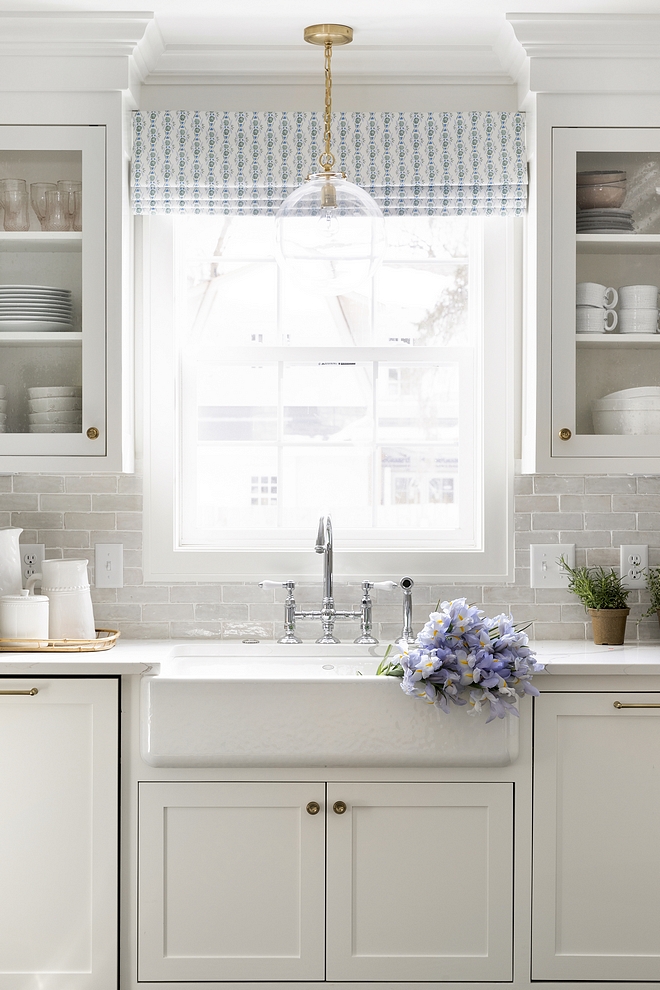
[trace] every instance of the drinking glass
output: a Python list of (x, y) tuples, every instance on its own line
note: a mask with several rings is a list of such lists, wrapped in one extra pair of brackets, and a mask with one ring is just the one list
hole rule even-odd
[(45, 225), (46, 219), (46, 207), (45, 194), (48, 189), (56, 190), (58, 186), (54, 183), (42, 182), (38, 182), (30, 184), (30, 195), (32, 207), (39, 220), (42, 231), (47, 229)]
[(70, 229), (70, 219), (68, 211), (68, 194), (62, 192), (58, 189), (49, 189), (45, 191), (46, 214), (45, 223), (45, 229), (49, 231), (66, 231)]
[(65, 202), (66, 211), (69, 217), (70, 224), (69, 229), (72, 229), (75, 213), (75, 192), (82, 193), (82, 182), (73, 180), (58, 180), (57, 185), (58, 190), (63, 194)]
[(74, 205), (73, 228), (74, 231), (82, 231), (82, 191), (74, 191), (73, 198), (74, 196)]
[(0, 183), (0, 197), (4, 210), (4, 230), (9, 231), (25, 231), (29, 230), (27, 187), (24, 179), (2, 179)]

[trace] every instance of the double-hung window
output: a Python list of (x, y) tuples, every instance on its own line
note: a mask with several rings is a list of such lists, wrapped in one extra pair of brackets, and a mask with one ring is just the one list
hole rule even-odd
[(273, 216), (188, 213), (142, 219), (143, 325), (145, 370), (146, 580), (254, 580), (260, 577), (310, 578), (319, 572), (313, 546), (319, 516), (330, 511), (335, 529), (336, 569), (339, 577), (382, 579), (413, 573), (418, 580), (500, 580), (511, 576), (511, 500), (515, 220), (504, 217), (416, 215), (386, 216), (387, 255), (373, 278), (344, 296), (319, 296), (276, 265)]

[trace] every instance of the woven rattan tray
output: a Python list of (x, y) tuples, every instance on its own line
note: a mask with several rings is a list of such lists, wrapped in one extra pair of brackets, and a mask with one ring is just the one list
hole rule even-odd
[(0, 652), (38, 652), (61, 653), (95, 652), (109, 650), (115, 645), (120, 635), (119, 631), (108, 629), (96, 629), (97, 639), (68, 639), (64, 640), (32, 639), (6, 639), (0, 638)]

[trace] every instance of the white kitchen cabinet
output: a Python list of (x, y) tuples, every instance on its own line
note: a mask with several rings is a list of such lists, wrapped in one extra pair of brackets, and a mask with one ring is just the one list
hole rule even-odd
[[(513, 785), (506, 783), (334, 783), (328, 785), (327, 910), (327, 979), (333, 981), (508, 981), (512, 979)], [(346, 804), (346, 811), (338, 815), (333, 809), (337, 800)], [(453, 861), (455, 849), (461, 862)]]
[[(618, 326), (613, 333), (576, 333), (576, 283), (588, 281), (615, 287), (634, 284), (660, 285), (660, 218), (656, 188), (660, 183), (660, 128), (603, 128), (555, 127), (552, 133), (552, 293), (551, 334), (552, 360), (551, 375), (550, 462), (537, 460), (536, 469), (563, 471), (593, 471), (634, 472), (657, 470), (660, 456), (660, 433), (640, 435), (596, 435), (592, 414), (593, 401), (620, 389), (659, 384), (660, 380), (660, 333), (621, 333)], [(627, 174), (626, 198), (622, 208), (633, 212), (634, 233), (576, 233), (576, 171), (623, 169)]]
[[(324, 819), (325, 789), (322, 783), (284, 783), (142, 782), (139, 789), (139, 981), (314, 980), (324, 979)], [(309, 802), (316, 802), (319, 812), (310, 815), (306, 809)]]
[[(0, 321), (0, 385), (7, 386), (7, 431), (0, 434), (0, 471), (87, 471), (131, 469), (132, 463), (125, 436), (127, 421), (125, 391), (126, 384), (120, 380), (116, 354), (125, 348), (125, 330), (116, 323), (116, 299), (122, 295), (121, 277), (118, 273), (115, 219), (106, 224), (108, 201), (106, 184), (107, 138), (105, 125), (55, 125), (41, 126), (0, 124), (0, 178), (25, 179), (29, 193), (31, 183), (72, 179), (82, 182), (82, 231), (43, 231), (33, 208), (29, 205), (30, 230), (14, 232), (3, 230), (0, 209), (0, 286), (47, 286), (70, 291), (73, 305), (72, 328), (56, 329), (57, 323)], [(82, 425), (71, 426), (71, 433), (29, 433), (27, 389), (33, 386), (82, 386)], [(112, 325), (108, 324), (108, 307), (114, 312)]]
[[(657, 981), (660, 970), (660, 848), (660, 694), (607, 693), (543, 695), (535, 701), (533, 918), (532, 979), (539, 980), (606, 981)], [(641, 707), (617, 708), (615, 702)]]
[[(509, 783), (327, 784), (319, 783), (177, 782), (141, 782), (139, 802), (139, 981), (399, 981), (512, 980), (512, 903), (513, 787)], [(466, 852), (459, 868), (442, 862), (442, 836)], [(310, 800), (321, 807), (317, 815), (306, 812)]]
[(0, 990), (117, 990), (118, 733), (118, 678), (17, 678), (1, 677), (0, 682), (0, 933)]

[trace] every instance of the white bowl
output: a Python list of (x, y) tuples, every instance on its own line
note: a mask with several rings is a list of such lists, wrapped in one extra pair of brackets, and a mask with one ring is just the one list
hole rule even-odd
[(597, 409), (593, 407), (592, 412), (595, 434), (614, 435), (646, 435), (660, 434), (660, 408), (636, 409), (632, 410), (616, 409)]
[(597, 401), (602, 402), (609, 400), (625, 399), (629, 397), (650, 396), (660, 396), (660, 386), (646, 386), (642, 387), (637, 387), (620, 390), (607, 394)]
[(53, 412), (71, 410), (80, 410), (82, 407), (82, 398), (65, 397), (61, 398), (40, 398), (28, 400), (28, 413), (49, 412)]
[(82, 414), (80, 410), (34, 413), (29, 414), (29, 422), (32, 424), (50, 424), (57, 423), (61, 424), (68, 423), (81, 423), (82, 419)]
[(63, 397), (81, 397), (82, 393), (82, 386), (76, 386), (62, 387), (50, 386), (48, 387), (31, 387), (27, 389), (28, 397), (32, 399)]
[(28, 433), (46, 433), (50, 434), (57, 433), (80, 433), (82, 428), (78, 428), (80, 424), (70, 424), (30, 424), (28, 428)]

